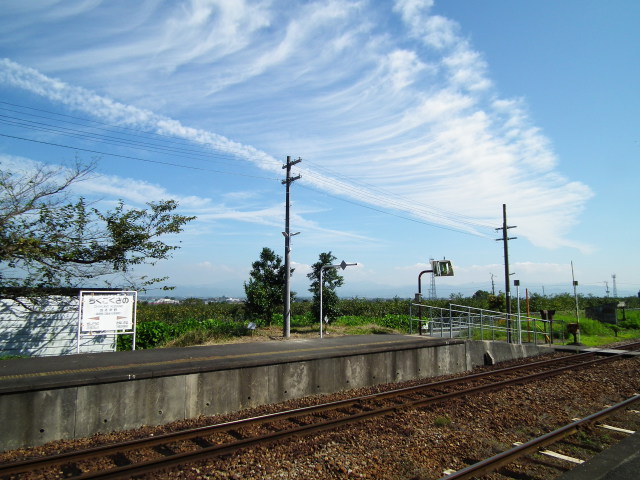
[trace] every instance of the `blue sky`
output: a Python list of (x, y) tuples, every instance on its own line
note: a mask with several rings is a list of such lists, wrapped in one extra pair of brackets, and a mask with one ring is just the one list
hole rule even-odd
[(182, 213), (198, 217), (179, 238), (182, 247), (172, 260), (156, 265), (153, 275), (169, 274), (178, 294), (240, 296), (252, 263), (264, 246), (284, 254), (284, 163), (287, 156), (303, 159), (292, 172), (303, 177), (292, 185), (292, 240), (293, 289), (306, 296), (309, 267), (324, 250), (358, 266), (347, 269), (341, 295), (410, 297), (417, 289), (417, 277), (433, 257), (453, 260), (456, 276), (437, 280), (438, 295), (472, 294), (478, 289), (504, 291), (503, 249), (495, 228), (502, 225), (502, 205), (506, 203), (510, 230), (510, 267), (523, 289), (544, 294), (571, 291), (572, 261), (581, 293), (612, 294), (614, 273), (618, 295), (635, 295), (640, 288), (637, 247), (640, 134), (638, 127), (640, 70), (639, 3), (631, 0), (607, 2), (580, 0), (514, 2), (509, 0), (287, 1), (211, 0), (130, 2), (122, 0), (7, 1), (0, 12), (0, 159), (3, 169), (99, 157), (98, 176), (78, 186), (76, 191), (106, 207), (120, 199), (137, 207), (150, 200), (177, 199)]

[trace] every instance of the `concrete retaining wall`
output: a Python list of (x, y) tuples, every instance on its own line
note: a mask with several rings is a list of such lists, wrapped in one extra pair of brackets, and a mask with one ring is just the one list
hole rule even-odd
[(100, 432), (108, 432), (134, 428), (144, 425), (157, 425), (202, 415), (213, 415), (320, 393), (329, 393), (349, 389), (464, 372), (486, 363), (488, 354), (497, 362), (547, 353), (548, 348), (487, 342), (468, 341), (459, 344), (421, 347), (402, 350), (342, 356), (229, 370), (211, 371), (181, 375), (63, 388), (44, 391), (0, 395), (0, 422), (3, 432), (0, 436), (0, 451), (38, 445), (54, 440), (85, 437)]

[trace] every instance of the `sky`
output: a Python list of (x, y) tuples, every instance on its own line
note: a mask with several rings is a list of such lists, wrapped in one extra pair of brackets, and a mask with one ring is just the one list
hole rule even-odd
[[(547, 294), (573, 292), (573, 278), (581, 294), (629, 296), (640, 292), (638, 211), (640, 79), (640, 3), (634, 0), (493, 1), (453, 0), (297, 0), (149, 0), (132, 3), (124, 0), (4, 0), (0, 15), (0, 157), (3, 170), (39, 165), (67, 165), (75, 158), (98, 161), (95, 177), (75, 186), (75, 192), (106, 208), (120, 200), (136, 208), (150, 201), (176, 199), (181, 214), (198, 216), (178, 237), (165, 239), (181, 246), (172, 259), (140, 270), (140, 274), (169, 275), (177, 296), (242, 296), (251, 266), (265, 246), (284, 258), (285, 188), (283, 182), (287, 157), (302, 160), (292, 168), (291, 213), (293, 288), (300, 297), (309, 296), (307, 274), (321, 252), (332, 252), (339, 262), (358, 263), (340, 272), (346, 280), (338, 295), (366, 297), (414, 297), (420, 272), (429, 268), (430, 259), (451, 259), (455, 276), (435, 278), (437, 296), (506, 290), (502, 233), (504, 204), (507, 214), (510, 281), (520, 279), (520, 292)], [(423, 276), (422, 292), (428, 292), (430, 280)]]

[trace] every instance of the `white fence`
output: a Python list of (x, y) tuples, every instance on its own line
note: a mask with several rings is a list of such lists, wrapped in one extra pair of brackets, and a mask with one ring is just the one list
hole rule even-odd
[(410, 309), (410, 329), (411, 333), (416, 328), (419, 333), (435, 336), (451, 338), (455, 337), (482, 340), (505, 341), (512, 343), (552, 343), (552, 325), (550, 321), (518, 314), (507, 315), (506, 313), (455, 304), (450, 304), (448, 308), (435, 307), (416, 303), (412, 303)]
[[(51, 356), (73, 354), (78, 352), (78, 316), (79, 302), (77, 297), (68, 297), (56, 296), (39, 299), (37, 304), (32, 304), (25, 300), (24, 305), (13, 300), (5, 299), (0, 299), (0, 356)], [(115, 351), (116, 345), (115, 335), (102, 335), (98, 334), (88, 337), (83, 337), (80, 346), (80, 352), (85, 353), (107, 352)]]

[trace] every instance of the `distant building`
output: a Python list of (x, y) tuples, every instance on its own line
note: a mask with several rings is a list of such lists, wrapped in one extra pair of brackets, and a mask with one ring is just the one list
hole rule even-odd
[(231, 297), (222, 296), (220, 297), (211, 298), (204, 301), (207, 303), (231, 303), (229, 304), (243, 303), (243, 299)]
[(227, 303), (242, 303), (243, 301), (242, 299), (229, 297), (225, 299), (226, 304)]
[(181, 301), (173, 299), (167, 298), (160, 298), (150, 303), (155, 304), (179, 304), (180, 302)]

